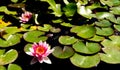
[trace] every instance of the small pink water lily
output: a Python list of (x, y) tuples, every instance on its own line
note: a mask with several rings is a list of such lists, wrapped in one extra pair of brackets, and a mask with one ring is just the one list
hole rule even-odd
[(49, 43), (48, 45), (46, 42), (44, 42), (40, 41), (39, 43), (35, 43), (31, 46), (33, 47), (29, 49), (30, 51), (31, 52), (26, 52), (28, 55), (33, 56), (34, 56), (34, 57), (31, 62), (31, 64), (33, 64), (37, 62), (38, 61), (41, 63), (45, 62), (46, 63), (51, 64), (51, 60), (48, 58), (48, 55), (52, 53), (54, 50), (55, 49), (50, 49)]
[(32, 16), (32, 13), (27, 11), (26, 11), (23, 13), (22, 14), (20, 18), (19, 16), (20, 22), (25, 23), (29, 21)]

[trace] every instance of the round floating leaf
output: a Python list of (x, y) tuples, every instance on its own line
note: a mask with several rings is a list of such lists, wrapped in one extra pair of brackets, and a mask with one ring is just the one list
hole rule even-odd
[(48, 32), (51, 28), (51, 25), (47, 24), (44, 24), (44, 27), (39, 26), (38, 29), (39, 30)]
[(82, 41), (78, 41), (80, 42), (77, 42), (74, 44), (73, 45), (74, 50), (81, 53), (89, 54), (93, 54), (99, 51), (100, 51), (101, 48), (99, 44), (97, 43), (86, 42), (86, 43), (85, 45)]
[(77, 35), (83, 38), (90, 38), (94, 36), (96, 31), (97, 30), (93, 27), (88, 27), (86, 26), (85, 28), (81, 29), (81, 31), (77, 33)]
[(39, 31), (35, 30), (37, 31), (32, 31), (26, 32), (23, 36), (24, 39), (28, 42), (39, 42), (40, 40), (45, 41), (47, 40), (47, 37), (46, 36), (42, 36), (46, 33)]
[(12, 49), (8, 51), (5, 53), (6, 54), (0, 55), (0, 65), (5, 65), (13, 62), (17, 59), (18, 55), (18, 52), (16, 50)]
[(8, 70), (22, 70), (22, 69), (19, 65), (15, 64), (9, 64), (8, 66)]
[(92, 41), (99, 42), (104, 40), (105, 38), (101, 36), (96, 35), (88, 40)]
[(116, 30), (120, 31), (120, 25), (114, 25), (114, 27)]
[(10, 35), (6, 37), (5, 36), (5, 40), (1, 38), (0, 39), (0, 47), (8, 47), (18, 44), (20, 41), (20, 36), (16, 35)]
[(113, 47), (109, 48), (103, 48), (103, 51), (106, 53), (100, 53), (100, 56), (101, 60), (107, 63), (113, 64), (117, 64), (120, 63), (120, 51), (117, 49)]
[(70, 47), (68, 46), (64, 46), (63, 50), (62, 48), (58, 46), (53, 48), (56, 50), (54, 50), (52, 54), (54, 54), (52, 55), (58, 58), (63, 59), (64, 59), (68, 58), (74, 54), (74, 50)]
[(5, 70), (7, 69), (3, 66), (0, 66), (0, 70)]
[(4, 28), (6, 33), (13, 34), (21, 31), (16, 27), (7, 27), (5, 28)]
[(111, 7), (110, 9), (111, 11), (110, 12), (116, 15), (120, 15), (120, 7), (119, 6), (117, 7)]
[(27, 44), (24, 48), (25, 53), (31, 51), (28, 49), (32, 47), (32, 44)]
[(83, 56), (79, 54), (75, 53), (70, 59), (70, 60), (72, 63), (74, 65), (81, 68), (90, 68), (96, 66), (97, 66), (100, 61), (100, 58), (98, 54), (90, 56)]
[(58, 28), (53, 27), (49, 30), (54, 33), (58, 33), (62, 30), (59, 28)]
[(100, 43), (105, 47), (114, 47), (115, 49), (115, 47), (120, 49), (120, 36), (118, 36), (112, 35), (114, 36), (110, 36), (109, 39), (105, 39)]
[(108, 27), (112, 25), (108, 20), (102, 20), (100, 21), (95, 23), (97, 26), (102, 27)]
[(71, 29), (71, 32), (77, 33), (77, 35), (83, 38), (90, 38), (94, 36), (96, 32), (96, 30), (93, 26), (83, 25), (81, 26), (76, 26)]
[(96, 34), (98, 35), (105, 36), (109, 36), (113, 34), (114, 33), (113, 29), (109, 27), (107, 28), (102, 28), (96, 27), (96, 31), (97, 29)]
[(59, 38), (59, 42), (64, 45), (70, 45), (76, 42), (78, 39), (74, 38), (76, 37), (66, 36), (60, 36)]
[(117, 23), (117, 20), (113, 14), (108, 12), (99, 12), (97, 13), (96, 14), (96, 18), (100, 19), (104, 19), (105, 18), (112, 22)]

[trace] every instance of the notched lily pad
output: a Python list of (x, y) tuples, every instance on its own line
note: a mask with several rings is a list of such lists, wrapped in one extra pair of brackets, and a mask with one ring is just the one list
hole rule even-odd
[(103, 41), (105, 38), (101, 36), (95, 35), (95, 36), (87, 40), (98, 42)]
[(95, 22), (96, 25), (100, 27), (110, 27), (112, 24), (107, 20), (100, 20), (99, 22)]
[(44, 27), (39, 26), (38, 29), (39, 30), (48, 32), (52, 27), (52, 26), (48, 24), (44, 24)]
[(97, 43), (86, 42), (85, 45), (82, 41), (78, 41), (80, 42), (75, 42), (77, 43), (73, 44), (73, 49), (77, 52), (88, 54), (93, 54), (98, 52), (98, 50), (99, 52), (101, 48), (99, 44)]
[(25, 53), (28, 52), (30, 52), (29, 48), (33, 47), (32, 46), (32, 44), (28, 43), (30, 44), (25, 45), (24, 49)]
[(59, 42), (64, 45), (70, 45), (76, 42), (78, 39), (74, 38), (76, 37), (66, 36), (60, 36), (59, 38)]
[(92, 26), (87, 25), (83, 25), (81, 26), (77, 26), (73, 27), (70, 31), (76, 33), (77, 33), (77, 35), (83, 38), (90, 38), (94, 36), (96, 32), (96, 29)]
[(105, 39), (100, 43), (105, 47), (112, 47), (120, 49), (120, 36), (117, 36), (113, 35), (108, 38), (110, 39)]
[(22, 70), (22, 69), (19, 65), (15, 64), (9, 64), (8, 66), (8, 70)]
[(108, 48), (103, 48), (103, 51), (106, 53), (100, 53), (100, 56), (101, 60), (107, 63), (113, 64), (117, 64), (120, 63), (120, 50), (117, 49), (113, 47), (108, 47), (110, 48), (106, 47)]
[(13, 34), (15, 35), (9, 34), (11, 35), (6, 36), (4, 39), (0, 38), (0, 47), (8, 47), (18, 44), (20, 41), (20, 36)]
[(43, 35), (45, 35), (45, 33), (37, 30), (34, 31), (32, 31), (26, 32), (23, 36), (23, 38), (28, 42), (39, 42), (41, 40), (42, 41), (46, 41), (47, 39), (47, 37)]
[(63, 50), (62, 48), (58, 46), (53, 48), (55, 49), (53, 53), (52, 52), (53, 56), (54, 56), (61, 59), (65, 59), (70, 57), (74, 54), (74, 50), (70, 47), (68, 46), (64, 46)]
[(3, 52), (6, 54), (0, 55), (0, 65), (5, 65), (13, 62), (17, 59), (18, 55), (18, 52), (16, 50), (12, 49), (6, 52), (7, 53)]
[(96, 31), (97, 29), (96, 34), (98, 35), (105, 36), (109, 36), (113, 34), (114, 33), (113, 29), (109, 27), (105, 28), (102, 28), (96, 27)]
[(70, 59), (71, 63), (76, 66), (82, 68), (90, 68), (96, 66), (97, 66), (100, 61), (100, 58), (98, 54), (90, 56), (85, 56), (75, 53)]

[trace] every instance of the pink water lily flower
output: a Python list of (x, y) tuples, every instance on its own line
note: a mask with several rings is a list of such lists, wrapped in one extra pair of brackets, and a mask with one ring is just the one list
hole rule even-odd
[(27, 11), (26, 11), (23, 13), (22, 14), (20, 18), (19, 16), (20, 22), (25, 23), (29, 21), (32, 16), (32, 13)]
[(49, 43), (48, 45), (46, 42), (44, 42), (40, 41), (39, 43), (35, 43), (31, 46), (33, 47), (29, 49), (30, 51), (31, 52), (26, 52), (28, 55), (33, 56), (34, 56), (34, 57), (31, 62), (31, 64), (33, 64), (37, 62), (38, 61), (41, 63), (45, 62), (46, 63), (51, 64), (51, 60), (48, 58), (48, 55), (52, 53), (54, 50), (55, 49), (50, 49)]

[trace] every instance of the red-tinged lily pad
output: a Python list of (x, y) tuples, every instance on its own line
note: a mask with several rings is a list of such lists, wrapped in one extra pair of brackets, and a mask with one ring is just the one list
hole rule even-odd
[(82, 68), (91, 68), (97, 66), (100, 61), (100, 58), (98, 54), (97, 54), (90, 56), (85, 56), (75, 53), (70, 59), (71, 63), (76, 66)]
[(74, 50), (70, 47), (68, 46), (64, 46), (63, 50), (62, 48), (58, 46), (53, 48), (55, 49), (53, 53), (52, 52), (53, 56), (54, 56), (61, 59), (65, 59), (70, 57), (74, 54)]
[(78, 41), (80, 42), (77, 42), (74, 44), (73, 45), (74, 50), (77, 52), (88, 54), (93, 54), (99, 51), (100, 51), (101, 48), (99, 44), (97, 43), (88, 42), (84, 43), (82, 41)]
[(110, 39), (105, 39), (100, 43), (105, 47), (109, 47), (107, 48), (112, 47), (120, 49), (120, 36), (117, 36), (113, 35), (108, 38)]
[(8, 68), (7, 70), (22, 70), (22, 69), (19, 65), (15, 64), (10, 64), (9, 63)]
[(34, 31), (32, 31), (26, 32), (23, 36), (23, 38), (28, 42), (33, 42), (46, 41), (47, 39), (47, 37), (43, 35), (45, 35), (45, 33), (37, 30)]
[(60, 36), (59, 38), (59, 42), (64, 45), (70, 45), (76, 42), (78, 39), (74, 38), (76, 37), (66, 36)]
[(4, 53), (0, 55), (0, 65), (5, 65), (13, 62), (17, 59), (18, 55), (18, 52), (16, 50), (12, 49), (8, 51), (5, 53), (4, 51)]
[(107, 48), (109, 47), (105, 48), (103, 48), (103, 51), (106, 53), (100, 53), (100, 56), (101, 60), (107, 63), (114, 64), (116, 64), (120, 63), (120, 50), (117, 50), (119, 49), (112, 47)]
[(9, 35), (5, 37), (3, 38), (5, 39), (0, 38), (0, 47), (8, 47), (18, 44), (20, 41), (20, 36), (13, 34), (15, 35), (10, 34), (12, 35)]

